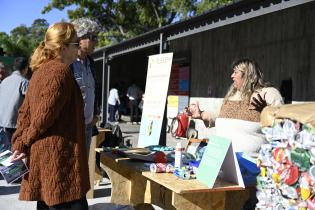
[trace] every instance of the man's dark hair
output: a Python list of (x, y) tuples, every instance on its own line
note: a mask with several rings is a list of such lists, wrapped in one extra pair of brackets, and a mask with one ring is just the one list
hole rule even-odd
[(29, 66), (28, 59), (24, 57), (17, 57), (14, 62), (14, 69), (17, 70), (21, 71), (23, 70)]

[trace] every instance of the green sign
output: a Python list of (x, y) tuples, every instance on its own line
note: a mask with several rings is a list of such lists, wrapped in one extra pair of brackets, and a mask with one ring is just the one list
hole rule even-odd
[(209, 188), (213, 188), (215, 182), (219, 174), (221, 178), (227, 181), (235, 182), (239, 185), (244, 187), (243, 181), (241, 175), (238, 163), (234, 154), (232, 145), (231, 140), (218, 136), (212, 136), (209, 140), (207, 147), (203, 155), (201, 162), (197, 171), (197, 179), (208, 186)]

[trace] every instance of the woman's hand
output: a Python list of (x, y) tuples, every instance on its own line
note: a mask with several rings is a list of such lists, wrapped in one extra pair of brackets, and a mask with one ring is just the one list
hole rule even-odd
[(267, 103), (265, 99), (265, 96), (266, 92), (262, 98), (260, 94), (257, 94), (257, 97), (253, 97), (251, 102), (250, 103), (253, 107), (249, 109), (255, 110), (259, 112), (261, 112), (267, 105)]
[(25, 153), (21, 153), (17, 150), (16, 149), (11, 157), (11, 162), (14, 162), (15, 161), (24, 159), (26, 157)]
[(92, 122), (91, 123), (93, 126), (96, 125), (96, 124), (99, 120), (99, 116), (98, 115), (94, 115), (93, 118)]
[(192, 117), (193, 118), (201, 118), (201, 113), (199, 105), (199, 102), (197, 101), (194, 103), (190, 104), (190, 107), (189, 105), (187, 112), (188, 110), (188, 115)]

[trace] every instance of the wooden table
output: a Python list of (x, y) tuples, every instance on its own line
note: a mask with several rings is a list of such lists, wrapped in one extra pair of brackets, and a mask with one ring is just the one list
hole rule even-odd
[(143, 162), (120, 157), (107, 152), (101, 152), (101, 166), (108, 174), (112, 184), (111, 202), (122, 204), (130, 204), (149, 203), (157, 205), (164, 209), (182, 209), (193, 210), (200, 209), (221, 210), (225, 209), (232, 210), (239, 210), (249, 197), (249, 190), (245, 190), (237, 185), (221, 180), (217, 180), (213, 189), (210, 189), (205, 185), (195, 179), (189, 180), (183, 180), (176, 177), (175, 175), (167, 173), (151, 173), (148, 168), (145, 168)]
[(107, 132), (111, 132), (111, 130), (109, 129), (102, 128), (98, 128), (98, 132), (99, 132), (97, 136), (93, 136), (91, 142), (90, 146), (90, 150), (88, 156), (89, 173), (90, 179), (90, 185), (91, 187), (87, 194), (87, 198), (93, 198), (94, 196), (94, 187), (95, 181), (98, 182), (101, 178), (101, 173), (96, 165), (95, 154), (96, 156), (95, 148), (100, 146), (99, 145), (105, 140), (105, 133)]

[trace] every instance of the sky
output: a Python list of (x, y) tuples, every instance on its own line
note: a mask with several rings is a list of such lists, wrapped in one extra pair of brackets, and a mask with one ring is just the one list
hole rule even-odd
[(76, 7), (67, 7), (62, 11), (54, 9), (49, 12), (45, 14), (41, 14), (41, 10), (47, 5), (48, 5), (51, 0), (0, 0), (0, 6), (1, 10), (0, 15), (0, 32), (4, 32), (10, 34), (11, 30), (23, 24), (30, 27), (35, 19), (41, 18), (46, 19), (49, 24), (53, 24), (53, 23), (61, 21), (63, 19), (67, 21), (68, 19), (67, 14), (67, 10), (75, 8)]

